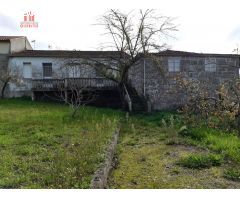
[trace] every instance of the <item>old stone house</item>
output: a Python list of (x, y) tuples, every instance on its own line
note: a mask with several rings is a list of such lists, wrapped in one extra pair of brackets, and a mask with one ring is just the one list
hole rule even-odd
[(139, 95), (144, 96), (149, 102), (153, 110), (159, 110), (172, 109), (180, 106), (185, 103), (184, 95), (182, 93), (176, 92), (175, 88), (177, 87), (175, 77), (180, 74), (191, 79), (196, 79), (207, 86), (211, 90), (215, 90), (219, 85), (225, 81), (231, 80), (239, 76), (239, 62), (240, 56), (235, 54), (218, 54), (198, 53), (178, 51), (167, 50), (153, 55), (159, 58), (159, 62), (155, 62), (151, 59), (147, 58), (142, 60), (140, 64), (132, 67), (129, 74), (130, 82), (137, 91)]
[[(197, 79), (204, 83), (208, 84), (210, 89), (214, 89), (222, 82), (239, 76), (239, 71), (237, 67), (239, 64), (239, 55), (227, 54), (207, 54), (168, 50), (153, 55), (158, 58), (157, 64), (153, 59), (147, 58), (142, 59), (137, 65), (132, 66), (129, 72), (129, 82), (134, 90), (127, 88), (128, 99), (133, 107), (139, 103), (137, 96), (144, 99), (148, 106), (153, 110), (159, 110), (175, 108), (185, 103), (184, 96), (180, 93), (172, 92), (177, 83), (174, 79), (176, 75), (181, 74), (192, 79)], [(0, 58), (0, 62), (8, 62), (8, 67), (12, 70), (17, 70), (21, 78), (20, 84), (10, 83), (8, 89), (8, 97), (30, 96), (44, 92), (50, 92), (56, 90), (58, 84), (62, 84), (63, 78), (78, 78), (78, 84), (86, 83), (100, 91), (101, 96), (105, 93), (105, 99), (99, 100), (102, 103), (107, 102), (106, 105), (111, 105), (106, 101), (115, 102), (120, 101), (116, 83), (103, 77), (90, 65), (86, 66), (84, 62), (87, 58), (96, 59), (103, 59), (114, 58), (114, 56), (119, 56), (118, 52), (110, 51), (64, 51), (42, 50), (32, 50), (30, 45), (25, 37), (25, 43), (20, 41), (20, 46), (14, 50), (14, 45), (6, 51), (6, 59)], [(74, 60), (82, 64), (81, 71), (73, 74), (69, 72), (63, 75), (61, 68), (69, 60)], [(11, 38), (9, 44), (13, 43)]]

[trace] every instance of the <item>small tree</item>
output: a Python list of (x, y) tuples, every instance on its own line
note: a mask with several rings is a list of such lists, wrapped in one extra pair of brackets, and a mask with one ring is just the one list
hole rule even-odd
[(16, 85), (20, 85), (22, 81), (22, 74), (17, 66), (13, 66), (15, 67), (13, 69), (6, 67), (2, 67), (0, 70), (0, 89), (1, 95), (0, 93), (0, 98), (4, 98), (5, 97), (5, 93), (6, 89), (9, 84), (10, 83), (14, 83)]
[[(63, 63), (60, 69), (61, 74), (60, 75), (62, 78), (62, 84), (58, 84), (59, 94), (60, 100), (64, 101), (67, 105), (69, 105), (72, 111), (71, 116), (73, 118), (74, 118), (79, 110), (87, 104), (88, 104), (95, 99), (95, 92), (88, 81), (89, 75), (89, 67), (85, 66), (77, 59), (66, 59)], [(79, 77), (83, 78), (84, 79), (79, 79)]]

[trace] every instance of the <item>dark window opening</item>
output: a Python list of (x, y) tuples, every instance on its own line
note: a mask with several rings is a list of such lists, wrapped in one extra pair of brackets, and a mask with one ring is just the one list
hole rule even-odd
[(43, 77), (46, 78), (51, 78), (52, 76), (52, 63), (43, 63)]

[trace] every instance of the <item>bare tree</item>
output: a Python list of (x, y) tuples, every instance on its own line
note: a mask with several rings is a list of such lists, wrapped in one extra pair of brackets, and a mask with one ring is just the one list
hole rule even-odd
[(11, 68), (6, 67), (2, 67), (0, 71), (0, 90), (1, 94), (0, 98), (4, 98), (5, 97), (5, 93), (6, 89), (9, 84), (10, 83), (14, 83), (16, 85), (20, 85), (21, 83), (22, 78), (22, 74), (17, 66), (16, 65), (13, 69)]
[[(167, 45), (163, 42), (167, 37), (171, 37), (170, 33), (177, 30), (173, 22), (173, 18), (168, 17), (160, 15), (158, 15), (156, 11), (151, 9), (135, 11), (128, 13), (124, 13), (118, 10), (111, 9), (99, 19), (98, 25), (100, 25), (104, 27), (106, 31), (106, 35), (110, 36), (111, 40), (112, 41), (103, 46), (103, 49), (109, 49), (118, 51), (117, 56), (111, 57), (110, 55), (109, 59), (101, 60), (91, 60), (91, 62), (102, 75), (108, 78), (117, 82), (120, 88), (128, 84), (128, 72), (130, 68), (134, 65), (138, 64), (141, 59), (145, 57), (151, 57), (154, 61), (154, 57), (150, 52), (159, 52), (165, 49)], [(155, 59), (158, 60), (159, 58)]]
[(74, 118), (79, 110), (87, 104), (88, 104), (95, 99), (95, 92), (90, 82), (91, 80), (89, 76), (89, 67), (85, 66), (79, 59), (75, 59), (73, 58), (71, 59), (66, 59), (60, 67), (60, 72), (59, 76), (62, 78), (60, 80), (61, 82), (57, 84), (58, 90), (58, 97), (68, 105), (69, 105), (72, 111), (71, 116), (73, 118)]

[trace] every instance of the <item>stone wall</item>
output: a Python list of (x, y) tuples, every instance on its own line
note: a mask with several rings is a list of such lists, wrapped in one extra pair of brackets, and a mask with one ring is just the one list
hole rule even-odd
[(151, 104), (152, 110), (163, 110), (174, 109), (184, 104), (185, 100), (184, 96), (182, 92), (176, 92), (177, 88), (176, 81), (173, 79), (180, 73), (184, 76), (189, 78), (198, 80), (210, 90), (213, 91), (223, 82), (234, 78), (239, 76), (239, 71), (236, 66), (238, 65), (238, 58), (224, 57), (216, 57), (216, 72), (209, 72), (205, 71), (205, 57), (181, 57), (180, 66), (180, 72), (172, 72), (168, 72), (168, 58), (166, 55), (165, 57), (161, 57), (157, 63), (149, 59), (145, 59), (145, 82), (144, 79), (144, 59), (137, 65), (132, 67), (129, 72), (129, 78), (132, 85), (137, 91), (140, 96), (144, 96), (144, 92), (145, 90), (145, 95), (149, 100)]

